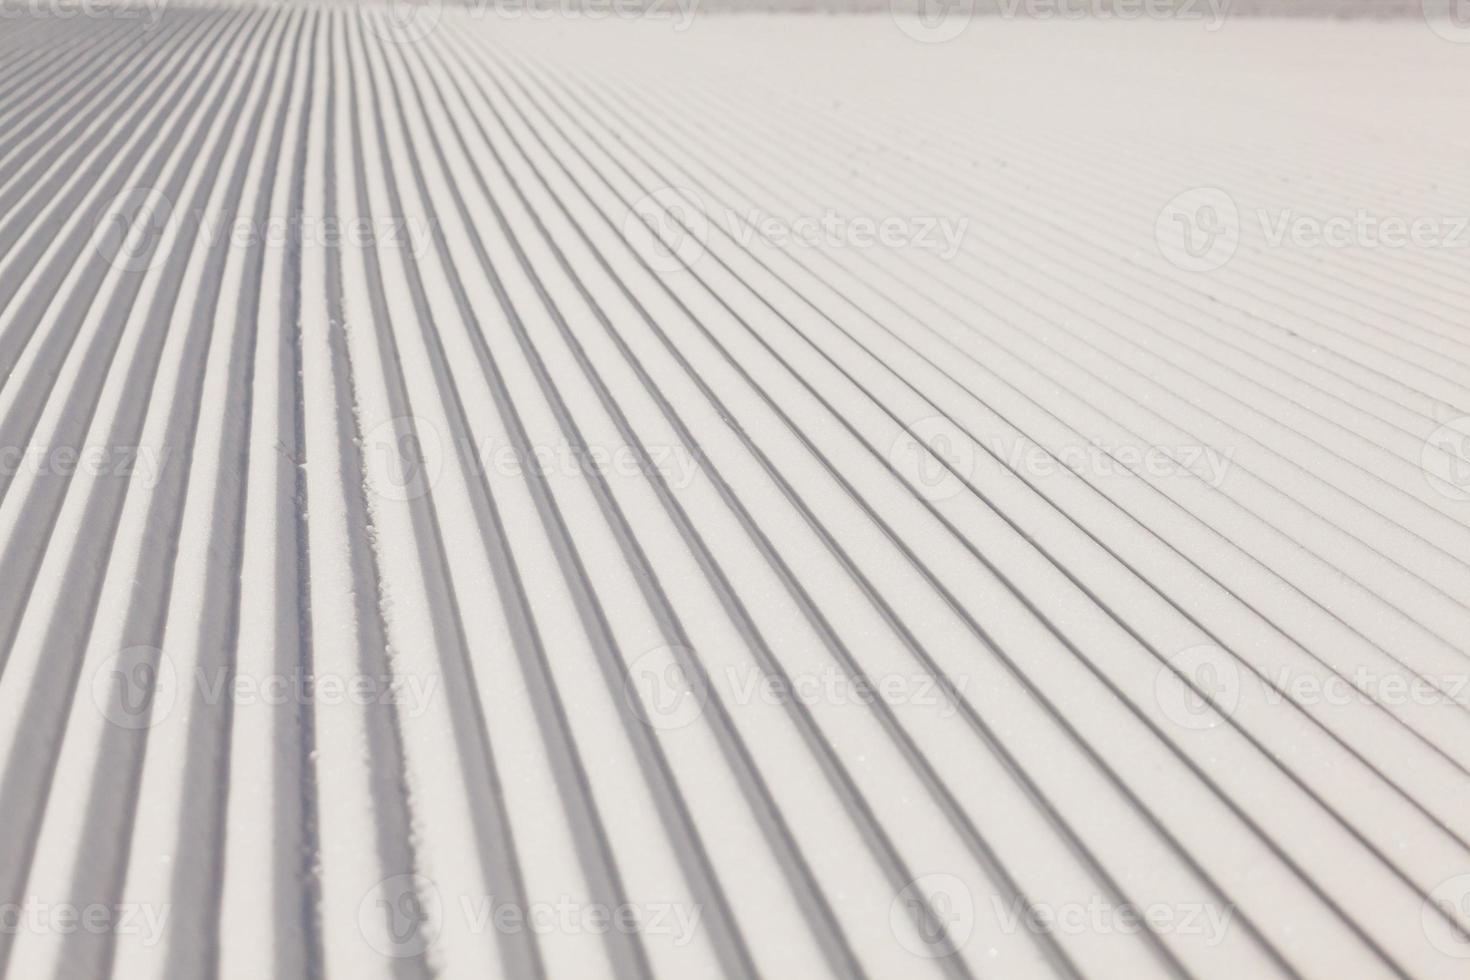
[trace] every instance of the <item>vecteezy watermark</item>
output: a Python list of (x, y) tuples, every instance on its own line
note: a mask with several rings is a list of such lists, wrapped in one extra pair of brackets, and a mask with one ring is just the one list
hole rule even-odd
[(955, 955), (969, 942), (976, 925), (976, 909), (972, 892), (960, 877), (946, 873), (932, 873), (918, 877), (906, 885), (890, 903), (889, 927), (900, 945), (911, 954), (924, 959), (940, 959)]
[(168, 718), (182, 694), (188, 696), (195, 705), (274, 706), (294, 705), (319, 707), (352, 706), (392, 706), (402, 717), (421, 717), (439, 690), (438, 674), (409, 672), (340, 674), (332, 672), (307, 673), (303, 671), (256, 674), (217, 667), (198, 667), (182, 675), (169, 654), (154, 646), (133, 646), (103, 660), (91, 675), (91, 691), (94, 704), (108, 722), (122, 729), (140, 730), (156, 726)]
[(1238, 207), (1228, 193), (1216, 187), (1197, 187), (1180, 193), (1165, 204), (1158, 214), (1155, 224), (1155, 239), (1161, 255), (1173, 265), (1190, 272), (1209, 272), (1223, 267), (1235, 255), (1240, 239), (1240, 223)]
[(1438, 36), (1453, 43), (1462, 44), (1470, 44), (1470, 0), (1420, 0), (1422, 14), (1430, 29)]
[(923, 671), (882, 673), (874, 676), (848, 674), (833, 665), (826, 665), (816, 670), (776, 676), (752, 666), (741, 668), (728, 665), (717, 674), (731, 702), (738, 705), (759, 703), (774, 706), (790, 704), (845, 706), (870, 706), (881, 703), (893, 706), (933, 707), (940, 717), (950, 717), (959, 709), (954, 698), (963, 694), (969, 682), (968, 674), (950, 678), (953, 690), (942, 685), (934, 675)]
[(665, 937), (677, 948), (692, 942), (699, 928), (703, 908), (697, 903), (662, 901), (613, 904), (575, 899), (564, 895), (550, 901), (515, 902), (487, 894), (469, 894), (446, 897), (432, 880), (421, 874), (401, 874), (382, 880), (364, 895), (358, 907), (358, 929), (371, 948), (385, 957), (402, 958), (421, 956), (436, 945), (445, 928), (446, 918), (453, 915), (470, 935), (606, 935), (611, 933)]
[(381, 421), (365, 432), (360, 441), (366, 488), (379, 498), (399, 502), (419, 499), (432, 490), (443, 472), (445, 460), (444, 444), (437, 428), (427, 420), (417, 417), (399, 417)]
[(1466, 930), (1470, 922), (1470, 873), (1463, 873), (1446, 879), (1432, 889), (1421, 907), (1421, 925), (1430, 943), (1438, 952), (1455, 959), (1470, 959), (1470, 931)]
[(522, 447), (487, 439), (477, 444), (467, 437), (455, 444), (445, 438), (430, 420), (417, 416), (402, 416), (377, 422), (363, 434), (360, 441), (366, 488), (377, 498), (400, 502), (417, 499), (430, 492), (443, 476), (451, 449), (471, 475), (523, 479), (530, 475), (576, 477), (598, 475), (604, 479), (657, 478), (675, 490), (691, 487), (701, 469), (694, 453), (683, 445), (630, 445), (573, 447), (568, 441)]
[(143, 947), (153, 947), (161, 941), (173, 906), (169, 903), (158, 904), (124, 902), (115, 904), (99, 903), (46, 902), (35, 896), (29, 896), (19, 902), (0, 902), (0, 935), (16, 936), (21, 934), (69, 936), (79, 934), (98, 936), (124, 936), (137, 937)]
[(961, 493), (974, 473), (976, 462), (976, 443), (944, 416), (929, 416), (917, 420), (900, 431), (890, 444), (886, 457), (893, 469), (924, 499), (934, 503), (949, 499)]
[(367, 250), (407, 250), (416, 257), (426, 253), (436, 229), (431, 220), (403, 215), (339, 216), (296, 213), (259, 219), (255, 215), (220, 209), (186, 209), (178, 207), (158, 189), (138, 185), (121, 191), (97, 214), (92, 237), (93, 247), (117, 270), (142, 273), (161, 266), (173, 254), (177, 254), (180, 240), (207, 247), (284, 249), (289, 247)]
[(441, 0), (359, 0), (362, 10), (362, 19), (369, 29), (382, 40), (392, 43), (407, 44), (422, 41), (435, 31), (443, 17), (443, 4)]
[(962, 35), (975, 17), (977, 0), (889, 0), (889, 12), (895, 24), (907, 36), (922, 43), (944, 43)]
[(1062, 470), (1090, 477), (1135, 476), (1158, 479), (1186, 476), (1200, 480), (1215, 488), (1222, 486), (1233, 463), (1235, 448), (1188, 444), (1169, 446), (1125, 444), (1110, 445), (1099, 439), (1049, 450), (1022, 438), (998, 436), (984, 440), (983, 444), (1012, 474), (1041, 477), (1048, 477)]
[(163, 263), (168, 255), (158, 247), (165, 237), (176, 233), (179, 219), (171, 200), (158, 190), (144, 186), (134, 186), (125, 189), (113, 198), (99, 214), (94, 224), (92, 244), (108, 263), (118, 270), (137, 273), (147, 271)]
[(1421, 466), (1431, 488), (1448, 499), (1458, 502), (1470, 502), (1470, 416), (1459, 416), (1437, 427), (1426, 439), (1421, 450)]
[(1101, 896), (1094, 896), (1087, 901), (1058, 903), (1029, 902), (1019, 897), (1006, 902), (998, 895), (991, 895), (990, 900), (1001, 931), (1010, 935), (1022, 930), (1035, 935), (1132, 935), (1147, 931), (1159, 935), (1202, 936), (1203, 946), (1217, 946), (1224, 940), (1236, 910), (1235, 906), (1204, 902), (1155, 902), (1143, 904), (1120, 902)]
[(104, 659), (91, 675), (91, 692), (93, 703), (105, 719), (118, 728), (137, 731), (149, 728), (168, 716), (178, 696), (179, 679), (171, 659), (158, 647), (135, 644)]
[(0, 21), (27, 18), (41, 18), (57, 20), (145, 20), (150, 28), (160, 21), (169, 0), (0, 0)]
[(32, 476), (69, 478), (78, 474), (95, 478), (112, 478), (135, 481), (146, 489), (156, 488), (170, 455), (169, 446), (116, 446), (94, 445), (72, 446), (27, 445), (0, 447), (0, 475), (10, 479), (24, 473)]
[[(1250, 212), (1264, 248), (1329, 249), (1470, 249), (1470, 215), (1383, 214), (1360, 208), (1347, 212), (1325, 214), (1307, 213), (1296, 209), (1259, 207)], [(1175, 196), (1161, 208), (1155, 223), (1155, 240), (1161, 255), (1174, 266), (1192, 272), (1212, 272), (1226, 265), (1236, 255), (1243, 233), (1250, 229), (1233, 197), (1218, 187), (1197, 187)]]
[(1195, 731), (1212, 729), (1225, 722), (1238, 705), (1241, 694), (1241, 671), (1236, 659), (1212, 642), (1191, 646), (1170, 657), (1167, 663), (1160, 665), (1155, 675), (1155, 699), (1165, 717), (1180, 727)]
[(373, 950), (384, 956), (395, 958), (421, 957), (437, 942), (444, 925), (444, 906), (439, 890), (430, 879), (423, 875), (401, 874), (384, 879), (362, 896), (358, 910), (358, 926), (361, 934)]
[(253, 216), (218, 210), (197, 212), (189, 217), (189, 227), (197, 230), (203, 243), (212, 247), (224, 241), (234, 248), (264, 247), (276, 251), (290, 246), (308, 248), (400, 250), (421, 258), (426, 252), (436, 229), (432, 220), (402, 215), (382, 215), (342, 217), (297, 213), (290, 216), (272, 216), (262, 221)]
[(925, 499), (935, 503), (959, 495), (975, 472), (980, 450), (1002, 465), (1007, 476), (1047, 478), (1066, 470), (1089, 479), (1123, 476), (1158, 480), (1179, 477), (1199, 480), (1214, 488), (1222, 486), (1233, 464), (1236, 448), (1188, 444), (1169, 446), (1122, 443), (1111, 446), (1100, 439), (1048, 449), (1019, 436), (988, 435), (976, 440), (941, 415), (922, 418), (904, 429), (891, 441), (887, 455), (890, 465)]
[(1339, 673), (1295, 672), (1288, 667), (1283, 667), (1269, 675), (1270, 684), (1266, 686), (1263, 697), (1267, 705), (1277, 705), (1288, 699), (1302, 705), (1344, 706), (1358, 704), (1433, 706), (1441, 704), (1466, 703), (1470, 688), (1470, 674), (1459, 673), (1426, 675), (1403, 672), (1381, 673), (1359, 665), (1346, 675)]
[(959, 709), (955, 699), (962, 696), (969, 682), (968, 675), (950, 678), (944, 685), (934, 675), (922, 671), (853, 675), (829, 663), (816, 669), (779, 674), (770, 673), (753, 664), (725, 664), (709, 673), (700, 671), (693, 651), (677, 646), (659, 646), (640, 655), (630, 662), (625, 676), (625, 697), (637, 717), (658, 730), (675, 730), (688, 726), (701, 718), (715, 688), (719, 691), (722, 702), (730, 706), (763, 705), (778, 707), (790, 704), (869, 707), (881, 704), (934, 709), (941, 717), (950, 717)]
[(1428, 216), (1380, 215), (1361, 208), (1351, 213), (1324, 215), (1302, 213), (1290, 208), (1276, 209), (1259, 208), (1255, 211), (1265, 243), (1270, 247), (1396, 249), (1462, 249), (1470, 247), (1470, 216)]
[(892, 250), (913, 249), (931, 252), (946, 262), (958, 253), (969, 225), (969, 218), (960, 216), (908, 215), (843, 215), (830, 208), (819, 215), (800, 215), (784, 218), (771, 215), (755, 208), (740, 212), (727, 209), (717, 215), (732, 238), (747, 248), (756, 237), (773, 246), (837, 249), (847, 248), (866, 249), (880, 247)]
[(1229, 13), (1230, 0), (982, 0), (889, 0), (889, 13), (899, 29), (908, 36), (923, 43), (942, 43), (960, 37), (980, 13), (1008, 20), (1025, 19), (1042, 21), (1057, 20), (1172, 20), (1204, 23), (1206, 30), (1214, 32), (1222, 27)]
[(709, 221), (701, 195), (689, 188), (663, 187), (645, 195), (632, 203), (621, 224), (622, 235), (653, 270), (664, 273), (671, 273), (692, 265), (704, 254), (709, 235)]
[(1173, 20), (1186, 22), (1203, 21), (1206, 31), (1218, 31), (1229, 15), (1231, 0), (996, 0), (1001, 17), (1006, 19), (1063, 20)]
[(691, 27), (697, 14), (700, 0), (465, 0), (465, 8), (472, 19), (493, 18), (508, 20), (546, 21), (553, 20), (572, 21), (576, 20), (603, 21), (612, 19), (624, 21), (668, 21), (675, 32), (682, 33)]
[(674, 272), (697, 263), (709, 247), (711, 230), (717, 228), (736, 244), (747, 249), (756, 242), (776, 248), (921, 250), (950, 261), (959, 252), (970, 223), (968, 217), (919, 214), (843, 214), (830, 207), (818, 213), (777, 216), (754, 207), (743, 210), (708, 206), (701, 195), (687, 188), (663, 187), (633, 202), (622, 223), (623, 234), (656, 272)]
[(699, 668), (694, 651), (680, 645), (662, 645), (643, 652), (628, 663), (624, 677), (623, 692), (626, 703), (635, 716), (652, 728), (662, 731), (678, 730), (692, 724), (701, 717), (710, 697), (709, 680)]

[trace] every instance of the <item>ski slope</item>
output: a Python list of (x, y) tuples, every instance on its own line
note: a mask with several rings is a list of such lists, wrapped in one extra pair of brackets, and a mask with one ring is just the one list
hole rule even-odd
[(1449, 21), (1141, 20), (1134, 23), (701, 14), (670, 3), (640, 17), (311, 1), (11, 13), (0, 25), (0, 973), (12, 978), (912, 978), (1464, 978), (1470, 956), (1470, 133), (1463, 123), (1470, 50)]

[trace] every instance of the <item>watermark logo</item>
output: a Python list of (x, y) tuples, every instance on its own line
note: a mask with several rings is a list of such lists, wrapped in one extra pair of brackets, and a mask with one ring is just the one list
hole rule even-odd
[[(638, 657), (629, 668), (626, 689), (630, 706), (651, 726), (662, 729), (682, 728), (701, 716), (714, 687), (719, 689), (724, 703), (736, 706), (762, 705), (782, 708), (795, 705), (866, 709), (882, 705), (929, 709), (944, 719), (960, 711), (959, 703), (970, 681), (969, 675), (948, 676), (943, 684), (935, 675), (921, 670), (876, 674), (850, 673), (829, 662), (815, 669), (792, 672), (768, 672), (755, 663), (727, 664), (706, 674), (692, 674), (685, 664), (692, 661), (694, 652), (674, 647), (658, 647)], [(672, 656), (682, 650), (688, 657)]]
[(156, 726), (168, 717), (182, 693), (197, 705), (214, 706), (228, 703), (238, 708), (291, 705), (330, 708), (344, 704), (357, 707), (391, 706), (402, 716), (416, 718), (425, 714), (439, 689), (440, 676), (433, 673), (308, 673), (304, 670), (263, 674), (240, 672), (221, 666), (199, 666), (181, 673), (167, 653), (155, 647), (135, 646), (103, 660), (91, 677), (93, 702), (108, 721), (121, 728), (135, 730)]
[(1470, 922), (1470, 874), (1460, 874), (1447, 879), (1432, 889), (1421, 907), (1421, 925), (1431, 945), (1442, 954), (1457, 959), (1470, 959), (1470, 934), (1462, 923)]
[(1007, 902), (992, 894), (990, 900), (1002, 933), (1013, 934), (1023, 929), (1035, 935), (1134, 935), (1148, 931), (1161, 935), (1201, 936), (1205, 946), (1217, 946), (1224, 940), (1236, 911), (1235, 906), (1193, 902), (1175, 904), (1158, 902), (1142, 905), (1095, 896), (1084, 902), (1047, 903), (1041, 902), (1028, 903), (1019, 897)]
[(893, 251), (903, 249), (922, 250), (936, 255), (943, 261), (950, 261), (958, 254), (970, 222), (966, 216), (898, 214), (874, 215), (844, 215), (830, 207), (820, 214), (801, 214), (787, 218), (771, 215), (755, 207), (742, 212), (722, 208), (721, 218), (726, 231), (733, 240), (746, 247), (758, 236), (765, 243), (779, 248), (796, 247), (835, 249), (853, 248), (863, 250), (881, 247)]
[(374, 424), (360, 438), (365, 489), (376, 498), (400, 503), (421, 498), (438, 485), (452, 457), (466, 475), (522, 480), (535, 476), (619, 480), (658, 480), (677, 490), (692, 486), (702, 472), (699, 458), (684, 444), (575, 445), (564, 440), (521, 447), (489, 438), (477, 443), (468, 434), (458, 439), (449, 438), (430, 420), (417, 416), (399, 416)]
[(969, 26), (975, 15), (976, 0), (889, 0), (890, 15), (897, 26), (905, 35), (917, 41), (930, 44), (947, 42), (961, 36)]
[(1061, 20), (1073, 21), (1086, 19), (1132, 21), (1143, 19), (1159, 21), (1170, 20), (1185, 22), (1203, 21), (1207, 32), (1217, 31), (1224, 25), (1230, 6), (1229, 0), (999, 0), (1000, 13), (1004, 19)]
[(94, 671), (91, 681), (91, 693), (94, 704), (108, 722), (122, 729), (137, 731), (151, 728), (168, 716), (178, 695), (179, 679), (171, 660), (160, 648), (140, 645), (126, 648), (109, 657)]
[(179, 219), (172, 203), (164, 194), (150, 187), (134, 186), (121, 191), (104, 209), (95, 224), (92, 240), (93, 246), (113, 268), (127, 272), (146, 272), (161, 265), (167, 258), (167, 252), (158, 248), (161, 241), (178, 227)]
[(958, 214), (884, 213), (843, 213), (832, 207), (788, 214), (773, 214), (757, 207), (741, 209), (725, 206), (710, 206), (700, 195), (688, 189), (665, 187), (636, 201), (623, 222), (624, 235), (658, 272), (672, 272), (701, 260), (708, 248), (710, 231), (717, 228), (730, 242), (748, 250), (757, 244), (783, 249), (924, 251), (946, 262), (954, 259), (962, 248), (971, 218)]
[(1421, 465), (1430, 487), (1448, 499), (1459, 502), (1470, 501), (1470, 416), (1463, 416), (1438, 426), (1425, 441), (1421, 450)]
[(444, 895), (436, 883), (423, 874), (400, 874), (386, 879), (369, 889), (358, 906), (358, 929), (370, 947), (383, 956), (398, 959), (423, 956), (437, 945), (450, 919), (470, 935), (606, 935), (613, 933), (667, 937), (674, 947), (684, 947), (696, 939), (703, 907), (696, 903), (665, 901), (612, 904), (582, 901), (565, 894), (549, 901), (522, 902), (486, 894)]
[(1266, 246), (1274, 248), (1287, 246), (1304, 249), (1459, 249), (1470, 248), (1470, 216), (1379, 214), (1362, 207), (1349, 213), (1322, 215), (1300, 213), (1292, 208), (1275, 209), (1260, 208), (1255, 211)]
[(1171, 657), (1168, 663), (1160, 666), (1155, 677), (1155, 700), (1168, 719), (1183, 728), (1196, 731), (1215, 728), (1231, 715), (1239, 703), (1241, 692), (1240, 669), (1234, 658), (1217, 645), (1207, 643), (1192, 646)]
[(1398, 672), (1380, 673), (1360, 664), (1350, 674), (1307, 672), (1298, 673), (1285, 666), (1272, 675), (1262, 694), (1267, 705), (1278, 705), (1289, 699), (1300, 706), (1317, 704), (1341, 707), (1357, 704), (1387, 706), (1413, 705), (1423, 707), (1445, 704), (1465, 703), (1466, 695), (1470, 690), (1470, 673), (1425, 674)]
[(443, 904), (437, 887), (425, 875), (401, 874), (383, 880), (363, 897), (358, 909), (358, 928), (370, 946), (381, 955), (392, 958), (405, 958), (422, 956), (437, 942), (443, 923)]
[(439, 229), (436, 220), (417, 216), (393, 214), (379, 214), (345, 217), (300, 211), (263, 218), (226, 208), (196, 210), (189, 216), (202, 242), (212, 248), (222, 245), (240, 249), (263, 248), (280, 251), (286, 248), (352, 250), (407, 251), (417, 258), (426, 255)]
[(697, 903), (663, 901), (611, 904), (581, 901), (563, 894), (554, 901), (518, 902), (501, 900), (489, 895), (466, 895), (460, 897), (459, 910), (470, 934), (479, 935), (492, 931), (504, 935), (606, 935), (614, 932), (625, 935), (639, 934), (667, 938), (672, 946), (680, 949), (693, 941), (699, 928), (702, 906)]
[(1122, 477), (1143, 477), (1152, 481), (1173, 478), (1198, 480), (1217, 488), (1223, 485), (1230, 472), (1236, 451), (1234, 447), (1219, 448), (1200, 444), (1185, 444), (1166, 446), (1129, 443), (1110, 444), (1098, 439), (1083, 443), (1071, 443), (1050, 450), (1021, 436), (998, 435), (980, 440), (983, 448), (1006, 467), (1006, 472), (1017, 476), (1049, 478), (1064, 470), (1086, 477), (1090, 483), (1095, 478)]
[(974, 471), (976, 460), (976, 445), (943, 416), (929, 416), (919, 420), (899, 432), (889, 447), (887, 458), (891, 466), (926, 500), (937, 503), (960, 494)]
[(953, 874), (931, 873), (916, 878), (897, 894), (890, 906), (890, 927), (899, 944), (910, 953), (923, 959), (939, 959), (955, 955), (969, 940), (976, 925), (976, 911), (973, 895), (963, 880)]
[(364, 18), (370, 30), (382, 40), (392, 43), (405, 44), (414, 43), (424, 40), (438, 27), (443, 15), (442, 0), (388, 0), (385, 4), (373, 3), (363, 4)]
[(154, 28), (162, 19), (168, 0), (0, 0), (0, 20), (27, 18), (66, 20), (78, 19), (89, 20), (137, 20), (146, 18), (148, 30)]
[(1229, 194), (1216, 187), (1200, 187), (1188, 190), (1172, 198), (1158, 214), (1155, 225), (1155, 238), (1160, 254), (1170, 263), (1183, 270), (1198, 273), (1215, 271), (1229, 262), (1240, 244), (1240, 212)]
[(694, 653), (687, 648), (676, 646), (660, 646), (641, 654), (628, 665), (624, 683), (624, 692), (628, 705), (643, 722), (656, 730), (669, 731), (681, 729), (697, 721), (702, 715), (710, 694), (707, 680), (702, 673), (686, 668), (686, 662), (693, 663)]
[(114, 904), (99, 903), (47, 902), (32, 894), (19, 902), (0, 903), (0, 936), (16, 936), (21, 934), (70, 936), (77, 935), (133, 937), (141, 947), (152, 948), (161, 943), (173, 905), (125, 902)]
[(701, 197), (695, 192), (686, 188), (663, 187), (641, 198), (632, 204), (622, 223), (623, 235), (645, 259), (650, 267), (659, 272), (672, 273), (695, 263), (705, 253), (709, 223)]
[(547, 21), (552, 19), (599, 21), (613, 19), (625, 21), (643, 20), (672, 22), (674, 33), (683, 33), (691, 27), (697, 13), (699, 0), (466, 0), (471, 19), (481, 19), (489, 16), (509, 20)]
[(1470, 44), (1470, 0), (1421, 0), (1421, 12), (1429, 28), (1438, 36), (1445, 40), (1459, 44)]
[(1155, 223), (1155, 239), (1161, 255), (1177, 268), (1199, 273), (1216, 271), (1233, 259), (1245, 230), (1266, 248), (1394, 250), (1470, 249), (1470, 215), (1381, 213), (1365, 208), (1321, 214), (1306, 213), (1290, 207), (1256, 207), (1245, 216), (1232, 197), (1219, 188), (1199, 187), (1180, 193), (1162, 208)]
[(23, 473), (33, 477), (69, 479), (77, 475), (99, 479), (117, 479), (133, 481), (150, 490), (156, 488), (171, 455), (169, 446), (49, 445), (32, 444), (24, 446), (0, 446), (0, 477), (13, 478)]
[(374, 426), (363, 435), (361, 445), (365, 481), (370, 492), (382, 499), (395, 502), (406, 502), (427, 495), (442, 474), (445, 456), (443, 442), (436, 427), (426, 420), (415, 416), (405, 416), (385, 420)]
[(933, 709), (939, 717), (952, 717), (959, 709), (958, 699), (962, 697), (971, 677), (967, 674), (948, 678), (948, 684), (941, 684), (935, 675), (922, 671), (907, 673), (851, 674), (831, 664), (813, 671), (806, 670), (791, 674), (772, 675), (753, 666), (744, 668), (728, 665), (720, 674), (733, 703), (740, 705), (761, 704), (776, 706), (800, 704), (812, 707), (823, 705), (839, 707), (852, 706), (870, 707), (880, 704)]

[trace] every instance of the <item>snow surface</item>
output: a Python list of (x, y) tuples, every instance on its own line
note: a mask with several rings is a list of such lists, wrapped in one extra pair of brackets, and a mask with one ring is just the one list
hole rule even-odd
[(0, 932), (0, 975), (17, 978), (380, 977), (1464, 977), (1470, 958), (1470, 136), (1470, 27), (1437, 10), (1355, 23), (1186, 16), (1177, 3), (1136, 21), (968, 17), (969, 6), (857, 17), (723, 16), (689, 7), (485, 3), (7, 6), (0, 28)]

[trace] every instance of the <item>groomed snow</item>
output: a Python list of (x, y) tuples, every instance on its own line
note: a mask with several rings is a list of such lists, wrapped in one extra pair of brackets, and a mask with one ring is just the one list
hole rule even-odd
[(1464, 977), (1470, 958), (1470, 516), (1470, 27), (1431, 8), (1378, 21), (1256, 20), (1177, 3), (1130, 22), (901, 11), (849, 17), (717, 13), (687, 5), (312, 3), (14, 5), (0, 22), (0, 964), (0, 976), (22, 978), (597, 978)]

